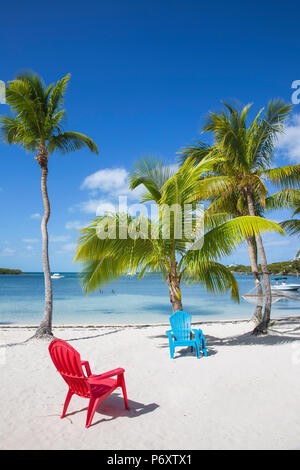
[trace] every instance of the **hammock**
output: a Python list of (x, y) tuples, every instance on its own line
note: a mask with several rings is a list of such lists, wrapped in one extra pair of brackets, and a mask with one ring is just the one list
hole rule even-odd
[[(242, 295), (242, 298), (248, 302), (252, 304), (254, 304), (258, 306), (264, 306), (266, 299), (266, 295), (265, 293), (259, 294), (255, 293), (251, 293), (255, 291), (259, 285), (263, 288), (263, 287), (259, 281), (256, 281), (257, 285), (257, 287), (252, 288), (249, 292), (249, 293)], [(271, 297), (271, 302), (272, 304), (277, 302), (282, 299), (282, 296), (278, 294), (273, 294), (272, 292)]]
[[(245, 294), (241, 296), (243, 299), (252, 304), (254, 304), (258, 306), (264, 306), (264, 305), (266, 298), (266, 294)], [(271, 296), (271, 300), (272, 304), (277, 302), (283, 298), (281, 295), (273, 294)]]
[[(281, 294), (280, 292), (280, 297), (283, 298), (291, 299), (294, 300), (298, 300), (299, 302), (300, 298), (300, 294), (298, 295), (287, 294), (286, 292), (282, 292)], [(278, 295), (277, 293), (276, 295)]]

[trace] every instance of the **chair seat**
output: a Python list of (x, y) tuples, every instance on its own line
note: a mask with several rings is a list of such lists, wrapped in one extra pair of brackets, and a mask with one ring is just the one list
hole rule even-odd
[(174, 343), (174, 345), (179, 346), (192, 346), (196, 345), (196, 341), (194, 340), (181, 340), (183, 341), (177, 340), (175, 338)]
[(110, 392), (117, 388), (117, 380), (108, 378), (109, 379), (103, 379), (94, 377), (90, 377), (88, 380), (89, 385), (90, 384), (92, 396), (96, 398), (105, 395)]

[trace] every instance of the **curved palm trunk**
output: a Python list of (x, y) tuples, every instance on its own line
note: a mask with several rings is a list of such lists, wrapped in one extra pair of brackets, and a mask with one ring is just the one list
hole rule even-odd
[[(255, 240), (251, 237), (247, 237), (248, 250), (249, 254), (250, 263), (252, 272), (255, 282), (257, 294), (262, 295), (263, 293), (262, 287), (260, 282), (260, 278), (258, 270), (257, 259), (256, 253)], [(261, 319), (262, 310), (262, 306), (257, 304), (254, 313), (252, 317), (252, 321), (256, 322), (254, 323), (259, 323)]]
[(171, 272), (170, 272), (168, 277), (169, 289), (169, 293), (170, 301), (172, 305), (172, 313), (182, 309), (181, 293), (180, 288), (180, 279), (177, 272), (177, 266), (176, 262), (173, 262), (171, 268)]
[(44, 148), (36, 158), (37, 159), (42, 171), (41, 182), (41, 188), (44, 207), (44, 214), (41, 225), (42, 241), (42, 258), (44, 275), (45, 297), (45, 305), (44, 316), (40, 325), (35, 334), (36, 337), (52, 336), (52, 320), (53, 302), (52, 287), (48, 248), (48, 233), (47, 226), (50, 216), (50, 206), (47, 189), (48, 163), (48, 155)]
[[(263, 278), (265, 290), (266, 301), (265, 302), (263, 318), (253, 331), (253, 334), (257, 335), (262, 334), (266, 334), (270, 322), (271, 308), (272, 301), (270, 280), (266, 256), (262, 241), (261, 235), (258, 233), (255, 237), (260, 258)], [(255, 217), (255, 210), (252, 196), (248, 191), (247, 196), (249, 214)]]

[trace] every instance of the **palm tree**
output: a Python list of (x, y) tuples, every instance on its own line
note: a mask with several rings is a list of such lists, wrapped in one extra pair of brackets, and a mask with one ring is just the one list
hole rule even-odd
[(47, 226), (50, 215), (50, 205), (47, 190), (48, 164), (49, 156), (55, 151), (66, 153), (80, 149), (86, 146), (93, 152), (98, 153), (97, 146), (90, 138), (83, 134), (71, 131), (63, 131), (63, 126), (66, 116), (66, 112), (63, 106), (66, 89), (70, 78), (70, 73), (60, 80), (46, 88), (41, 78), (35, 72), (24, 72), (8, 83), (6, 90), (6, 102), (10, 106), (12, 115), (1, 116), (1, 127), (2, 135), (6, 143), (19, 145), (27, 151), (36, 153), (35, 157), (41, 169), (41, 188), (44, 207), (44, 214), (41, 225), (42, 241), (42, 255), (45, 290), (45, 307), (44, 316), (35, 336), (39, 337), (52, 335), (52, 314), (53, 306), (52, 289), (48, 249), (48, 235)]
[[(181, 283), (203, 282), (209, 291), (214, 293), (231, 290), (231, 295), (234, 300), (239, 300), (238, 286), (234, 277), (230, 270), (218, 262), (219, 258), (228, 254), (247, 237), (251, 237), (262, 231), (277, 230), (283, 234), (283, 230), (277, 224), (258, 217), (247, 216), (225, 221), (222, 214), (215, 214), (208, 217), (204, 214), (200, 220), (193, 209), (194, 196), (200, 177), (212, 168), (212, 161), (206, 159), (197, 164), (187, 161), (176, 174), (170, 177), (170, 173), (164, 166), (145, 160), (139, 163), (129, 179), (132, 190), (142, 184), (146, 190), (141, 201), (154, 201), (157, 206), (159, 215), (158, 220), (154, 221), (142, 214), (135, 217), (126, 214), (114, 213), (94, 219), (90, 225), (82, 229), (75, 260), (83, 262), (82, 281), (84, 288), (88, 293), (126, 273), (139, 271), (139, 280), (147, 273), (160, 273), (169, 286), (169, 297), (173, 311), (182, 310)], [(183, 225), (187, 220), (191, 222), (192, 231), (186, 234)], [(175, 209), (170, 218), (165, 216), (169, 208)], [(198, 229), (204, 221), (204, 232)], [(139, 226), (139, 233), (132, 229)], [(106, 233), (101, 229), (106, 226)], [(179, 236), (177, 230), (182, 229)], [(196, 240), (192, 234), (197, 234)], [(185, 218), (181, 217), (184, 212)]]
[[(229, 221), (232, 218), (248, 215), (248, 209), (244, 199), (239, 191), (233, 191), (229, 194), (224, 194), (211, 203), (207, 211), (208, 214), (222, 213)], [(247, 237), (246, 239), (252, 273), (254, 278), (256, 289), (259, 296), (263, 295), (263, 291), (260, 279), (257, 257), (257, 247), (255, 237)], [(258, 301), (256, 305), (252, 319), (255, 323), (259, 323), (261, 319), (262, 309), (261, 302)], [(260, 208), (256, 207), (256, 215), (262, 216)]]
[[(279, 168), (271, 168), (273, 152), (278, 134), (283, 131), (283, 124), (291, 110), (291, 105), (285, 103), (280, 100), (274, 100), (269, 102), (266, 110), (262, 116), (263, 108), (248, 127), (246, 123), (247, 116), (251, 105), (244, 106), (241, 112), (228, 104), (224, 103), (227, 110), (218, 114), (211, 113), (203, 131), (212, 132), (214, 137), (214, 145), (210, 146), (199, 142), (183, 151), (184, 156), (191, 158), (197, 162), (208, 156), (213, 156), (218, 160), (211, 175), (198, 183), (198, 200), (223, 198), (228, 201), (237, 191), (240, 196), (239, 203), (241, 207), (247, 207), (248, 214), (252, 216), (259, 215), (258, 208), (265, 208), (268, 192), (264, 182), (272, 183), (281, 188), (291, 188), (299, 183), (300, 171), (300, 165), (292, 165)], [(255, 234), (255, 239), (260, 259), (266, 298), (263, 317), (254, 330), (253, 334), (266, 334), (270, 320), (271, 308), (271, 288), (266, 256), (260, 232)], [(253, 274), (257, 279), (257, 264), (254, 257), (254, 245), (250, 241), (249, 252)], [(277, 194), (274, 198), (274, 205), (281, 198)]]
[[(228, 220), (234, 217), (239, 217), (248, 214), (247, 202), (240, 191), (237, 189), (236, 191), (232, 191), (216, 198), (211, 204), (206, 213), (222, 213), (227, 216)], [(265, 213), (279, 209), (290, 208), (294, 203), (296, 197), (299, 192), (297, 189), (286, 188), (265, 198), (265, 206), (262, 206), (259, 199), (256, 194), (254, 194), (256, 215), (263, 217)], [(257, 257), (257, 246), (255, 237), (248, 237), (246, 240), (247, 242), (250, 264), (255, 283), (256, 289), (259, 296), (263, 295), (263, 291), (260, 278)], [(258, 299), (252, 319), (257, 324), (261, 321), (262, 309), (262, 304)], [(280, 224), (284, 229), (284, 222)]]

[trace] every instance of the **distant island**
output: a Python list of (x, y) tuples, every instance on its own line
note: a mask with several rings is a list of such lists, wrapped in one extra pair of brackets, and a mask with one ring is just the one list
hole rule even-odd
[(0, 275), (3, 274), (3, 275), (7, 274), (11, 274), (15, 275), (24, 274), (21, 270), (17, 269), (10, 269), (4, 268), (0, 268)]
[[(289, 275), (298, 276), (300, 273), (300, 260), (296, 259), (296, 260), (280, 262), (272, 263), (268, 265), (269, 272), (273, 275)], [(242, 274), (251, 274), (251, 267), (243, 265), (230, 265), (229, 268), (233, 273)], [(261, 267), (262, 266), (258, 265), (259, 272), (261, 273)]]

